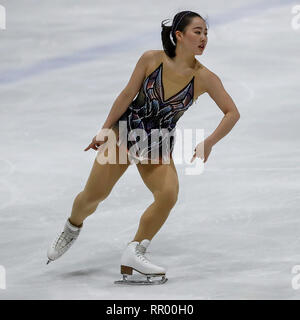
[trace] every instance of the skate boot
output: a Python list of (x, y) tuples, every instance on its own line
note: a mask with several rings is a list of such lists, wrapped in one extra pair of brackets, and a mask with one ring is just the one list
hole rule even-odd
[[(130, 242), (122, 255), (121, 260), (121, 273), (123, 276), (123, 280), (115, 281), (116, 284), (160, 284), (164, 283), (168, 280), (165, 276), (166, 272), (165, 268), (156, 265), (150, 262), (145, 256), (146, 251), (150, 243), (150, 240), (145, 239), (140, 242), (136, 241)], [(134, 270), (141, 274), (146, 276), (146, 280), (140, 280), (128, 279), (128, 275), (132, 276), (133, 270)], [(153, 277), (163, 277), (159, 280), (152, 280)]]
[(77, 238), (82, 228), (83, 227), (77, 227), (71, 224), (69, 220), (70, 219), (68, 219), (65, 224), (64, 229), (53, 242), (51, 246), (49, 248), (47, 252), (48, 260), (47, 264), (52, 261), (56, 260), (68, 250)]

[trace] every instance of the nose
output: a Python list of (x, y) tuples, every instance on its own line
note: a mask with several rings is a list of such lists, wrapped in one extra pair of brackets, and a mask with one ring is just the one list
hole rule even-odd
[(206, 40), (206, 36), (203, 34), (202, 33), (201, 40), (201, 41), (205, 41)]

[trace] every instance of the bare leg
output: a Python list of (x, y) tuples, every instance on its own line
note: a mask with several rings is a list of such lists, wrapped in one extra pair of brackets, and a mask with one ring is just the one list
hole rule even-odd
[(172, 157), (170, 163), (171, 164), (144, 164), (138, 163), (137, 166), (140, 174), (145, 184), (153, 194), (154, 198), (154, 202), (147, 208), (141, 217), (138, 229), (133, 241), (141, 241), (145, 239), (153, 240), (152, 239), (162, 226), (166, 220), (171, 210), (174, 206), (177, 200), (179, 188), (178, 178), (175, 166)]
[[(126, 170), (130, 164), (128, 160), (127, 164), (118, 164), (119, 156), (119, 148), (116, 144), (116, 163), (109, 163), (101, 164), (95, 159), (93, 166), (86, 184), (84, 190), (79, 193), (75, 198), (72, 209), (71, 215), (69, 220), (73, 225), (77, 226), (81, 226), (84, 220), (95, 211), (99, 203), (105, 199), (110, 193), (116, 183)], [(107, 157), (108, 151), (106, 148), (105, 154)]]

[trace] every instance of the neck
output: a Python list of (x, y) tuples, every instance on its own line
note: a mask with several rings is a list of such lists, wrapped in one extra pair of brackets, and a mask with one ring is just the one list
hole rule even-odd
[(176, 53), (176, 55), (173, 59), (173, 60), (179, 68), (183, 68), (181, 69), (188, 68), (192, 68), (192, 70), (195, 66), (197, 61), (196, 62), (195, 56), (194, 54), (187, 52), (187, 50), (181, 46), (179, 45), (178, 44), (175, 51)]

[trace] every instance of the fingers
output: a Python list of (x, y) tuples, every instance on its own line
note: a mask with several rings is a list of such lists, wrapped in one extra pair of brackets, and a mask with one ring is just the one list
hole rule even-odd
[(96, 138), (98, 136), (95, 136), (92, 141), (87, 148), (84, 149), (84, 151), (86, 151), (90, 149), (91, 148), (95, 150), (96, 152), (100, 148), (102, 144), (106, 143), (108, 141), (108, 137), (107, 136), (103, 139), (105, 140), (97, 141)]
[(96, 152), (98, 150), (98, 146), (95, 144), (93, 144), (91, 148), (95, 150)]
[[(191, 163), (195, 160), (197, 156), (196, 157), (196, 152), (195, 152), (191, 160), (190, 159), (190, 163)], [(203, 161), (205, 163), (207, 159), (207, 157), (205, 157)], [(202, 159), (201, 156), (200, 158)]]
[(88, 147), (83, 150), (86, 151), (90, 149), (91, 148), (97, 151), (98, 150), (95, 144), (91, 143)]
[(190, 161), (191, 163), (195, 160), (196, 156), (196, 154), (195, 152), (191, 160)]
[(86, 151), (90, 149), (91, 148), (93, 148), (94, 143), (90, 143), (87, 148), (84, 149), (84, 151)]
[(93, 143), (89, 143), (91, 144), (86, 148), (83, 150), (86, 151), (90, 149), (90, 148), (96, 150), (94, 151), (98, 151), (99, 147), (100, 148), (103, 143), (95, 142), (91, 142)]

